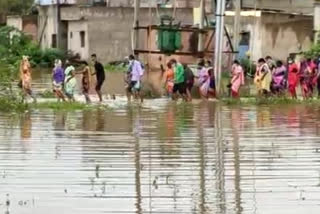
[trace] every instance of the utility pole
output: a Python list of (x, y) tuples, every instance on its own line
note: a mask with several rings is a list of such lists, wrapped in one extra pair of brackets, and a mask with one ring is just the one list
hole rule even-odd
[(225, 4), (225, 0), (217, 0), (216, 15), (216, 25), (215, 40), (214, 61), (214, 70), (216, 86), (216, 92), (218, 97), (220, 96), (221, 84), (222, 61), (223, 44), (224, 34), (224, 22)]
[(56, 48), (60, 49), (61, 47), (61, 31), (60, 27), (61, 21), (60, 3), (60, 0), (57, 0), (57, 6), (56, 4), (57, 8), (56, 7), (57, 12), (56, 16), (57, 21), (56, 30), (57, 30), (56, 35), (56, 46), (57, 46)]
[(199, 35), (198, 48), (198, 52), (202, 52), (203, 51), (204, 37), (202, 31), (204, 29), (204, 25), (205, 9), (205, 0), (201, 0), (200, 3), (200, 19), (199, 28), (200, 32)]
[(320, 0), (315, 0), (314, 5), (314, 43), (316, 44), (320, 42)]
[(234, 22), (234, 50), (237, 51), (238, 51), (240, 39), (240, 32), (241, 14), (241, 0), (234, 0), (235, 11)]
[(138, 47), (138, 43), (139, 39), (138, 40), (139, 29), (138, 31), (139, 23), (139, 16), (140, 4), (140, 0), (134, 0), (134, 17), (133, 30), (134, 28), (133, 33), (132, 47), (134, 52)]

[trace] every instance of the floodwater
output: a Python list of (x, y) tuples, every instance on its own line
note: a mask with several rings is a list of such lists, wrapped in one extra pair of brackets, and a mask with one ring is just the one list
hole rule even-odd
[(13, 214), (132, 214), (252, 214), (283, 214), (320, 213), (320, 108), (312, 106), (250, 106), (242, 107), (221, 105), (214, 103), (176, 104), (163, 99), (157, 100), (147, 100), (143, 107), (126, 106), (112, 110), (96, 110), (72, 112), (34, 111), (18, 115), (0, 114), (0, 213)]

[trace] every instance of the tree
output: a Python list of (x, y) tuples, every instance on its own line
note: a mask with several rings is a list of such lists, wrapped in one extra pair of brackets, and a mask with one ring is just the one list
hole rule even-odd
[(31, 10), (33, 3), (34, 5), (34, 0), (0, 0), (0, 14), (5, 15), (13, 14), (22, 15), (28, 14)]

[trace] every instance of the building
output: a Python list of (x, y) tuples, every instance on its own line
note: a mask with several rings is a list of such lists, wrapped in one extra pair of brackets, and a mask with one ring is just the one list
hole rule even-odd
[[(39, 41), (42, 48), (57, 47), (70, 51), (75, 54), (79, 54), (82, 59), (88, 59), (91, 53), (95, 53), (99, 56), (101, 61), (106, 62), (114, 61), (122, 59), (132, 52), (132, 31), (134, 11), (133, 5), (133, 1), (123, 0), (66, 0), (58, 2), (49, 0), (43, 1), (38, 1), (39, 15)], [(199, 7), (200, 0), (177, 0), (175, 6), (172, 0), (141, 0), (140, 17), (139, 16), (140, 25), (147, 25), (159, 23), (159, 16), (164, 14), (173, 15), (173, 11), (176, 11), (176, 18), (184, 24), (189, 25), (193, 25), (193, 7)], [(212, 7), (211, 0), (207, 0), (207, 5), (206, 10), (210, 11)], [(140, 43), (144, 43), (144, 35), (140, 35), (141, 40)], [(60, 3), (59, 7), (56, 3)]]
[(15, 15), (17, 16), (7, 16), (6, 21), (6, 25), (9, 26), (15, 27), (17, 29), (23, 32), (28, 36), (34, 41), (37, 41), (38, 37), (38, 29), (37, 16), (33, 15), (27, 15), (21, 16)]
[[(249, 54), (253, 60), (270, 55), (277, 59), (286, 60), (289, 55), (303, 52), (307, 50), (312, 46), (314, 38), (314, 0), (242, 0), (242, 8), (240, 30), (242, 38), (239, 45), (239, 57), (241, 58)], [(234, 12), (227, 11), (226, 25), (231, 33), (234, 27)]]

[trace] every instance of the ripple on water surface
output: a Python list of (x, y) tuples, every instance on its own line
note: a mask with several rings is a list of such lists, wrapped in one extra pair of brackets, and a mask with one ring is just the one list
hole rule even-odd
[(118, 111), (93, 110), (80, 112), (61, 112), (43, 111), (26, 113), (19, 116), (9, 116), (4, 114), (0, 116), (0, 212), (24, 214), (61, 213), (75, 214), (84, 213), (113, 213), (150, 213), (158, 214), (169, 213), (193, 214), (250, 213), (277, 214), (290, 213), (318, 213), (320, 194), (320, 125), (318, 121), (320, 109), (311, 106), (237, 107), (220, 106), (214, 103), (189, 105), (168, 103), (164, 100), (157, 100), (155, 106), (148, 102), (144, 108), (135, 108), (125, 107)]

